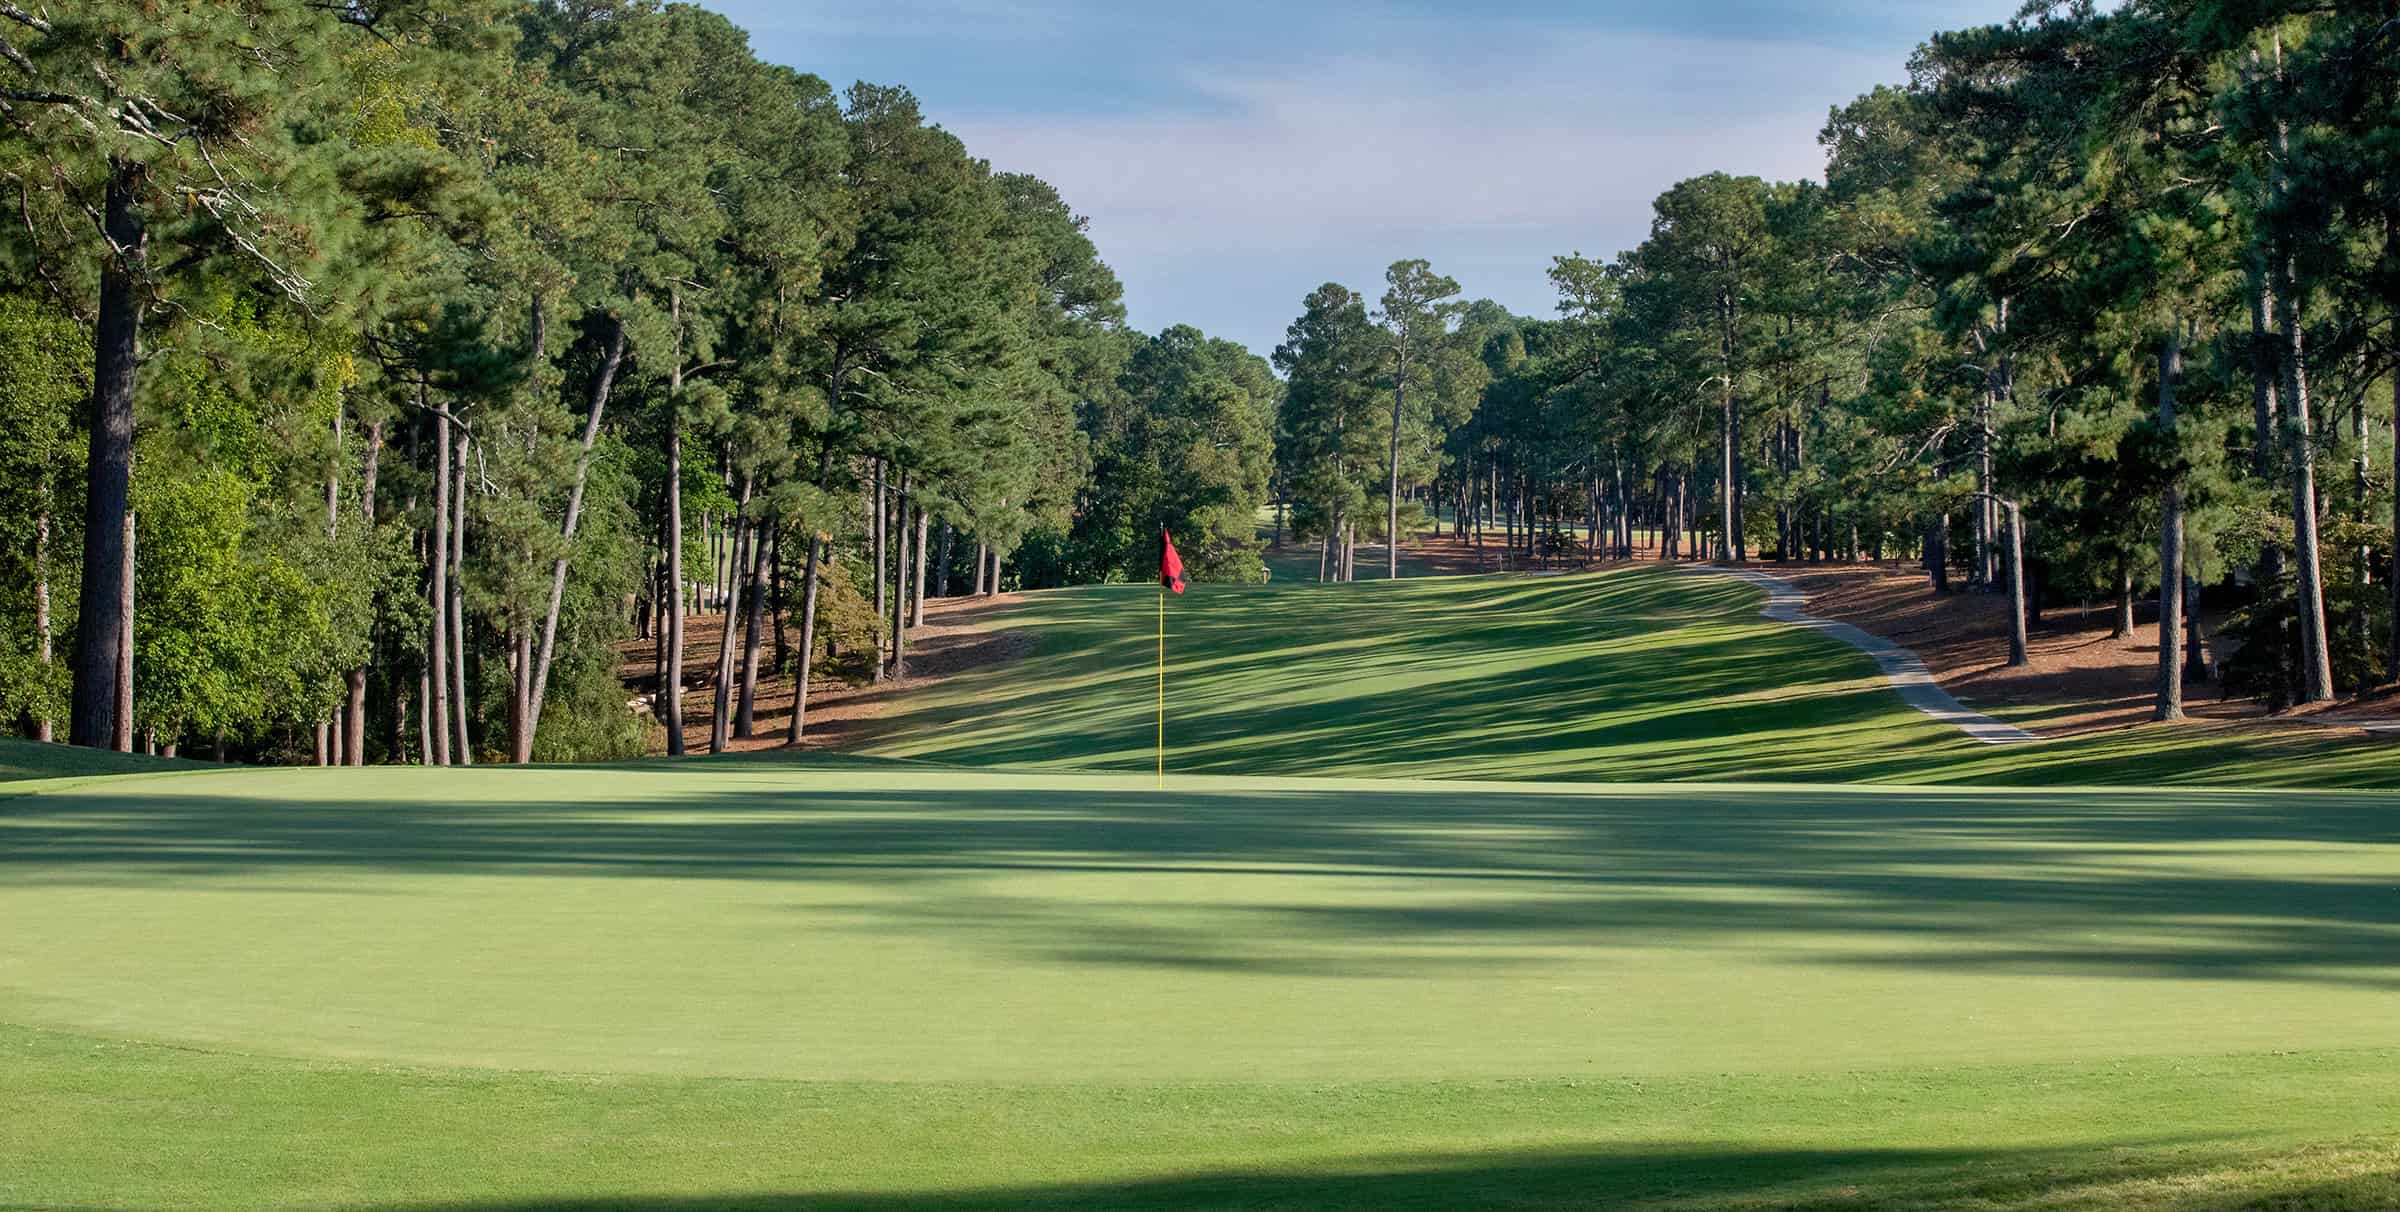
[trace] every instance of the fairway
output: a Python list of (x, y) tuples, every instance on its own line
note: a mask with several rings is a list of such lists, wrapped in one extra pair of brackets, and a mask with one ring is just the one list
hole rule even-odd
[(2400, 874), (2381, 797), (2108, 791), (2017, 793), (1186, 780), (1165, 797), (1126, 777), (870, 772), (751, 763), (677, 771), (401, 772), (363, 786), (346, 774), (288, 771), (95, 787), (18, 800), (3, 820), (9, 1018), (50, 1026), (251, 1051), (424, 1064), (846, 1080), (1331, 1080), (1760, 1072), (2388, 1044), (2400, 974)]
[[(1635, 565), (1602, 572), (1536, 576), (1463, 576), (1331, 585), (1201, 586), (1168, 604), (1166, 727), (1171, 772), (1650, 782), (1670, 781), (2042, 785), (2182, 785), (2389, 788), (2400, 782), (2400, 747), (2354, 734), (2187, 723), (2016, 746), (1988, 747), (1904, 704), (1868, 655), (1837, 640), (1761, 616), (1763, 591), (1737, 581)], [(1030, 594), (993, 620), (1037, 639), (1033, 654), (898, 697), (862, 753), (949, 763), (1059, 769), (1150, 770), (1155, 740), (1154, 587), (1098, 586)], [(1993, 713), (2016, 723), (2040, 714), (2018, 708)]]
[[(2058, 1207), (2179, 1206), (2184, 1193), (2322, 1189), (2338, 1208), (2388, 1197), (2400, 968), (2400, 819), (2388, 794), (2229, 787), (1830, 785), (1839, 775), (1956, 780), (1995, 760), (2040, 778), (2177, 761), (2204, 775), (2203, 738), (1988, 750), (1904, 707), (1855, 650), (1757, 617), (1755, 588), (1636, 572), (1195, 593), (1175, 602), (1174, 771), (1161, 791), (1143, 765), (1145, 589), (1029, 594), (999, 621), (1036, 637), (1033, 656), (946, 681), (892, 719), (875, 752), (520, 769), (236, 770), (18, 781), (0, 807), (1, 1136), (32, 1162), (0, 1171), (0, 1206), (474, 1208), (1343, 1207), (1815, 1206), (1980, 1207), (2043, 1193)], [(1385, 630), (1363, 635), (1318, 611), (1335, 592), (1374, 596)], [(1551, 775), (1505, 781), (1430, 776), (1501, 767)], [(2381, 751), (2359, 748), (2347, 777), (2376, 778)], [(281, 1162), (288, 1141), (338, 1165)]]

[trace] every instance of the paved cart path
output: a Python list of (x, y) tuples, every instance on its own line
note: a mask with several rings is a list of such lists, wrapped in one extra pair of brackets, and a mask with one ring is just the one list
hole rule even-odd
[(1768, 594), (1762, 612), (1766, 617), (1825, 634), (1868, 653), (1877, 661), (1887, 680), (1905, 702), (1930, 717), (1954, 725), (1979, 742), (1998, 745), (2038, 742), (2041, 738), (2030, 732), (1969, 709), (1939, 685), (1916, 652), (1847, 623), (1814, 617), (1804, 613), (1805, 596), (1790, 583), (1772, 575), (1748, 569), (1686, 566), (1680, 571), (1740, 579), (1762, 588)]

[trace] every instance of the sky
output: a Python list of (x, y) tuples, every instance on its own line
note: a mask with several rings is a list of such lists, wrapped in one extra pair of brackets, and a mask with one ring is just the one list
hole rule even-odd
[(1904, 82), (1908, 55), (1930, 32), (2006, 19), (2017, 0), (1525, 0), (1499, 7), (1458, 0), (973, 0), (701, 0), (748, 30), (760, 57), (818, 74), (839, 89), (858, 79), (910, 87), (928, 115), (1001, 171), (1033, 173), (1060, 189), (1124, 284), (1130, 322), (1146, 331), (1187, 323), (1269, 354), (1316, 285), (1334, 280), (1375, 299), (1391, 261), (1414, 257), (1523, 315), (1550, 316), (1556, 303), (1545, 274), (1554, 255), (1612, 256), (1643, 239), (1653, 198), (1676, 180), (1716, 170), (1781, 179), (1822, 176), (1817, 134), (1831, 109), (1880, 83)]

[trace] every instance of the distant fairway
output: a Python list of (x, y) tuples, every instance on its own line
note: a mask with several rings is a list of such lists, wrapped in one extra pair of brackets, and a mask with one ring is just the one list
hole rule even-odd
[[(1781, 781), (2050, 785), (2155, 783), (2384, 788), (2400, 786), (2400, 747), (2381, 740), (2191, 723), (1995, 750), (1905, 706), (1861, 651), (1759, 615), (1762, 591), (1736, 582), (1635, 567), (1596, 573), (1237, 587), (1202, 585), (1169, 602), (1168, 738), (1170, 772), (1494, 779)], [(1154, 740), (1155, 587), (1103, 586), (1033, 594), (997, 620), (1041, 637), (1035, 654), (897, 698), (885, 734), (863, 752), (952, 763), (1084, 769), (1149, 770)], [(1994, 712), (2018, 720), (2039, 711)]]
[[(17, 783), (0, 798), (0, 1035), (0, 1208), (760, 1209), (1369, 1207), (1980, 1208), (2043, 1196), (2046, 1207), (2389, 1206), (2400, 1199), (2393, 1090), (2400, 1087), (2400, 810), (2387, 793), (2145, 787), (2166, 777), (2295, 783), (2312, 772), (2298, 747), (2251, 752), (2171, 729), (2077, 745), (1987, 751), (1902, 708), (1857, 653), (1753, 617), (1754, 589), (1647, 574), (1235, 590), (1201, 587), (1176, 605), (1176, 773), (1161, 794), (1147, 770), (1147, 590), (1033, 594), (1007, 621), (1042, 634), (1034, 657), (950, 681), (895, 722), (878, 759), (776, 756), (587, 768), (238, 771)], [(1992, 771), (2129, 786), (2043, 789), (1829, 785), (1840, 778), (1965, 780)], [(2330, 778), (2373, 782), (2392, 760), (2368, 746), (2336, 750)], [(29, 770), (48, 752), (11, 745), (1, 757)]]

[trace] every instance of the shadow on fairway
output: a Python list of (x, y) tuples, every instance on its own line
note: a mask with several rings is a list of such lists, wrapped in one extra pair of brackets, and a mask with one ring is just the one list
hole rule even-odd
[[(1864, 654), (1829, 638), (1760, 618), (1758, 590), (1737, 581), (1624, 569), (1544, 578), (1460, 577), (1329, 586), (1200, 586), (1168, 607), (1167, 707), (1171, 767), (1179, 772), (1531, 779), (1873, 781), (2063, 784), (2234, 781), (2244, 785), (2387, 786), (2400, 780), (2400, 750), (2322, 733), (2164, 726), (2021, 746), (1987, 748), (1903, 705)], [(1040, 637), (1031, 655), (891, 697), (867, 738), (868, 752), (965, 765), (1148, 769), (1156, 734), (1155, 617), (1147, 586), (1103, 586), (1030, 595), (1012, 606), (1008, 625)]]
[[(1807, 963), (2310, 982), (2400, 989), (2400, 896), (2392, 888), (2400, 815), (2382, 796), (2119, 791), (1451, 788), (1439, 785), (1150, 791), (1096, 779), (973, 776), (974, 785), (949, 791), (943, 773), (878, 779), (752, 767), (718, 767), (722, 781), (695, 785), (678, 776), (390, 774), (372, 802), (340, 806), (236, 794), (231, 780), (105, 786), (12, 802), (0, 855), (0, 880), (25, 886), (156, 886), (273, 874), (283, 881), (362, 871), (657, 876), (886, 885), (908, 891), (858, 908), (860, 929), (969, 937), (1035, 957), (1093, 964), (1371, 975), (1532, 961), (1491, 944), (1746, 946), (1847, 935), (1876, 941), (1868, 953), (1792, 949)], [(1005, 872), (1258, 876), (1281, 882), (1272, 900), (1155, 903), (1135, 884), (1099, 901), (996, 891), (981, 876)], [(285, 794), (356, 787), (338, 772), (269, 776)], [(571, 779), (579, 798), (521, 799), (519, 789), (557, 792)]]
[(2400, 1177), (2386, 1152), (2343, 1157), (2344, 1167), (2380, 1171), (2327, 1175), (2321, 1171), (2241, 1173), (2247, 1158), (2172, 1145), (2103, 1150), (1751, 1150), (1703, 1146), (1393, 1158), (1365, 1169), (1317, 1174), (1205, 1174), (1154, 1180), (899, 1194), (805, 1193), (674, 1197), (586, 1197), (489, 1202), (386, 1205), (381, 1212), (567, 1212), (572, 1208), (637, 1212), (880, 1212), (1023, 1208), (1078, 1210), (1320, 1209), (1579, 1208), (1717, 1209), (1724, 1208), (1931, 1210), (2007, 1206), (2038, 1200), (2042, 1208), (2146, 1208), (2217, 1212), (2240, 1208), (2336, 1209), (2389, 1207), (2400, 1198)]

